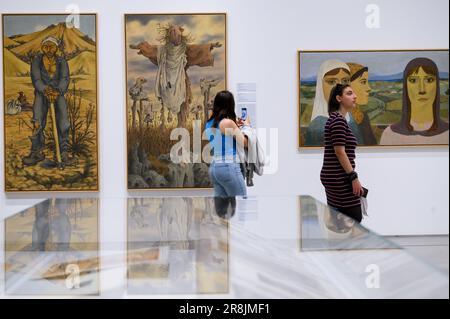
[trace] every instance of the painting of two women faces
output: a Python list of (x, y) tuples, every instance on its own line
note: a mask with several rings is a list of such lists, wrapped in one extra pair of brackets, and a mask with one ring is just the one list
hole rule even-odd
[(448, 64), (448, 50), (437, 50), (435, 51), (376, 51), (341, 52), (299, 52), (300, 81), (300, 128), (300, 147), (322, 146), (324, 125), (328, 117), (328, 100), (331, 89), (337, 84), (350, 84), (357, 97), (357, 104), (347, 116), (347, 121), (360, 146), (378, 146), (388, 145), (395, 146), (418, 145), (448, 145), (449, 139), (448, 121), (449, 95)]

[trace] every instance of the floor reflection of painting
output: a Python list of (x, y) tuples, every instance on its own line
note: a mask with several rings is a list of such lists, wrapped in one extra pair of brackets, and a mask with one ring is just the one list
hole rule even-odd
[(213, 198), (189, 198), (139, 199), (135, 198), (128, 201), (127, 235), (128, 239), (128, 265), (127, 269), (128, 285), (128, 293), (133, 294), (165, 294), (188, 293), (228, 293), (228, 223), (217, 216), (213, 210)]
[(5, 277), (7, 294), (16, 295), (30, 295), (34, 294), (45, 295), (63, 294), (72, 295), (87, 295), (99, 293), (98, 216), (97, 199), (53, 199), (42, 202), (5, 220)]

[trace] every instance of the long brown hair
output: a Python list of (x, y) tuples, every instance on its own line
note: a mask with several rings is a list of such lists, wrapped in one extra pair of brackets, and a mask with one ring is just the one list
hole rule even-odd
[[(427, 58), (415, 58), (407, 64), (403, 74), (403, 94), (402, 115), (400, 121), (392, 125), (391, 128), (394, 132), (405, 135), (411, 135), (434, 136), (446, 131), (449, 129), (449, 124), (440, 118), (440, 85), (439, 72), (436, 64), (431, 60)], [(426, 73), (434, 75), (436, 78), (436, 96), (433, 105), (433, 122), (431, 127), (425, 131), (414, 131), (414, 129), (410, 123), (411, 119), (411, 103), (409, 97), (407, 86), (407, 78), (412, 74), (417, 72), (421, 66)]]

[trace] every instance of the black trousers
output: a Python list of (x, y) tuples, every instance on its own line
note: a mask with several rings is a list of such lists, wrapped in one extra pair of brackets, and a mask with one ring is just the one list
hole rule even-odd
[(345, 215), (350, 217), (357, 221), (359, 224), (362, 220), (362, 212), (361, 205), (357, 205), (359, 206), (349, 207), (335, 207), (338, 211)]

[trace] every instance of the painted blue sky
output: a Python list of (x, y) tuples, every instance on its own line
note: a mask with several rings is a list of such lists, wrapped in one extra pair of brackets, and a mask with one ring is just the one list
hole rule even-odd
[(331, 59), (336, 59), (345, 62), (355, 62), (369, 67), (369, 79), (371, 74), (382, 75), (389, 75), (403, 72), (408, 62), (417, 57), (424, 57), (429, 58), (436, 63), (440, 72), (449, 72), (449, 51), (403, 51), (401, 52), (331, 52), (317, 53), (300, 52), (300, 75), (301, 79), (313, 77), (317, 77), (317, 73), (321, 64), (326, 60)]
[[(65, 22), (68, 15), (4, 15), (4, 28), (3, 26), (4, 34), (8, 37), (19, 34), (27, 34), (45, 29), (47, 27), (52, 24), (56, 24), (61, 22)], [(95, 30), (95, 15), (91, 14), (82, 14), (80, 17), (80, 31), (87, 35), (95, 41), (96, 37)]]

